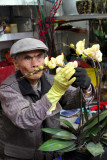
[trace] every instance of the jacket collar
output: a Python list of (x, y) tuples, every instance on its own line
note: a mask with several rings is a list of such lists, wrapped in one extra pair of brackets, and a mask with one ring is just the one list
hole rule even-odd
[[(21, 92), (23, 96), (30, 95), (35, 95), (35, 92), (29, 82), (25, 77), (24, 79), (23, 79), (20, 81), (18, 81), (18, 84)], [(47, 93), (51, 87), (51, 86), (47, 79), (46, 80), (44, 73), (40, 79), (41, 83), (41, 93), (40, 94), (41, 96)], [(16, 74), (16, 79), (17, 79), (23, 76), (21, 72), (19, 71), (17, 71)]]

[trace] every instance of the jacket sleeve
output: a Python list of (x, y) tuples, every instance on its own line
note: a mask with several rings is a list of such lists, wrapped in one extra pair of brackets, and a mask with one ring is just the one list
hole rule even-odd
[[(35, 103), (32, 103), (30, 102), (21, 95), (22, 94), (18, 92), (9, 86), (10, 87), (1, 87), (0, 90), (0, 99), (2, 108), (5, 115), (11, 120), (13, 124), (21, 128), (26, 129), (32, 129), (39, 126), (42, 122), (42, 121), (48, 117), (47, 112), (48, 110), (51, 106), (51, 104), (45, 95), (39, 100)], [(53, 115), (57, 113), (61, 110), (61, 107), (59, 107), (52, 113)]]
[(92, 95), (89, 97), (85, 98), (82, 93), (79, 87), (77, 88), (76, 88), (72, 86), (71, 85), (65, 93), (60, 100), (60, 103), (64, 110), (65, 109), (69, 109), (80, 108), (82, 103), (82, 106), (89, 105), (87, 104), (91, 103), (94, 97), (95, 92), (94, 89), (93, 84), (92, 87)]

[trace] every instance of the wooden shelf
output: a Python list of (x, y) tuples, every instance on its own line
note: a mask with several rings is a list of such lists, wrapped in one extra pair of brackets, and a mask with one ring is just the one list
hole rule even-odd
[[(13, 6), (26, 5), (38, 5), (38, 0), (0, 0), (0, 6)], [(43, 5), (43, 0), (40, 0), (41, 5)]]
[(33, 37), (33, 32), (22, 32), (20, 33), (12, 33), (4, 34), (0, 35), (0, 40), (1, 42), (5, 41), (9, 41), (14, 40), (25, 38), (29, 38)]
[(59, 16), (57, 17), (56, 15), (55, 19), (57, 20), (61, 20), (65, 22), (68, 21), (82, 21), (96, 19), (107, 19), (107, 14), (80, 14), (78, 15), (71, 15), (63, 16)]

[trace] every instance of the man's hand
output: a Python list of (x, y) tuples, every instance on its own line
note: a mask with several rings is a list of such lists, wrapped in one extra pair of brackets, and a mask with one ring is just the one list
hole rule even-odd
[(76, 81), (73, 83), (77, 88), (78, 86), (81, 87), (83, 89), (87, 90), (89, 87), (91, 83), (91, 80), (87, 73), (87, 72), (84, 68), (79, 67), (75, 68), (76, 72), (75, 71), (74, 77), (76, 77)]
[(58, 94), (59, 95), (63, 95), (69, 86), (76, 80), (75, 76), (73, 76), (75, 72), (75, 71), (74, 67), (68, 66), (64, 67), (66, 68), (61, 68), (61, 70), (56, 74), (54, 78), (54, 82), (52, 87), (54, 92)]
[(52, 104), (51, 108), (47, 111), (51, 111), (55, 110), (56, 106), (56, 104), (59, 100), (61, 97), (65, 92), (68, 88), (76, 79), (73, 75), (75, 72), (75, 71), (74, 67), (68, 66), (65, 67), (60, 69), (60, 71), (56, 74), (54, 78), (54, 82), (53, 85), (49, 91), (46, 95), (48, 99), (49, 99)]

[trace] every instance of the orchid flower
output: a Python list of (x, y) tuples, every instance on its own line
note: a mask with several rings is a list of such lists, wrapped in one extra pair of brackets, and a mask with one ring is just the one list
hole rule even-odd
[(53, 69), (57, 66), (64, 66), (64, 54), (62, 52), (61, 55), (57, 56), (55, 59), (53, 56), (49, 62), (49, 57), (48, 56), (46, 57), (44, 63), (45, 61), (45, 66), (47, 66), (51, 69)]
[(56, 65), (59, 66), (64, 66), (64, 54), (62, 52), (61, 55), (57, 56), (56, 59)]
[(44, 62), (46, 67), (47, 66), (48, 66), (49, 59), (48, 55), (47, 58), (46, 56)]
[(84, 39), (81, 41), (77, 42), (76, 47), (76, 49), (75, 49), (73, 44), (71, 42), (70, 47), (76, 50), (76, 54), (79, 55), (83, 56), (80, 58), (84, 59), (88, 56), (99, 62), (103, 61), (102, 60), (102, 54), (100, 50), (100, 46), (101, 45), (97, 44), (94, 45), (90, 48), (85, 49), (85, 39)]
[(99, 62), (103, 61), (102, 60), (102, 54), (100, 50), (100, 45), (98, 44), (93, 45), (91, 48), (89, 48), (85, 49), (84, 51), (85, 55), (87, 55), (93, 58), (93, 59), (98, 61)]
[(82, 55), (85, 47), (85, 38), (83, 41), (79, 41), (76, 45), (76, 54), (78, 55)]
[(72, 62), (70, 62), (65, 65), (68, 66), (72, 66), (70, 67), (77, 68), (78, 66), (78, 62), (76, 61)]
[(52, 57), (51, 59), (47, 64), (47, 65), (50, 69), (54, 69), (56, 66), (56, 59)]
[[(76, 61), (72, 62), (70, 62), (65, 65), (65, 67), (68, 66), (72, 66), (70, 67), (77, 68), (78, 66), (78, 62)], [(58, 73), (60, 71), (61, 67), (59, 67), (56, 69), (56, 73)]]

